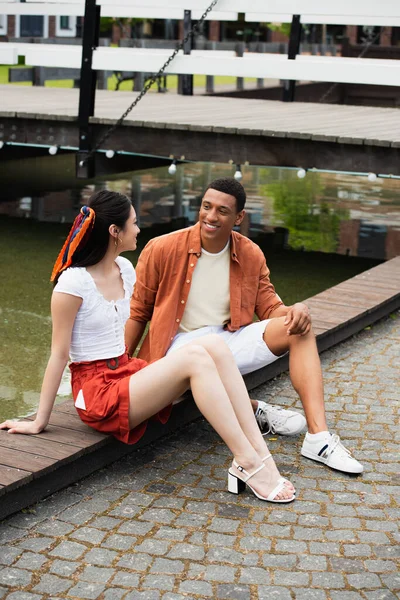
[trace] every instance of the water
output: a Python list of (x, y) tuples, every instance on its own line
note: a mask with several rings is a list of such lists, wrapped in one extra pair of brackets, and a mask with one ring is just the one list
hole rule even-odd
[[(207, 183), (216, 177), (233, 175), (231, 165), (190, 164), (178, 167), (176, 176), (171, 177), (165, 168), (124, 174), (85, 185), (75, 179), (72, 157), (58, 156), (18, 163), (9, 162), (0, 174), (0, 268), (2, 284), (0, 289), (0, 420), (32, 412), (37, 405), (41, 383), (49, 352), (51, 333), (49, 306), (52, 288), (49, 282), (51, 269), (73, 219), (93, 190), (106, 187), (133, 196), (142, 230), (138, 250), (154, 235), (195, 222), (200, 198)], [(308, 173), (304, 180), (299, 180), (294, 170), (243, 167), (243, 182), (248, 194), (247, 217), (241, 231), (255, 239), (265, 251), (276, 289), (287, 304), (313, 295), (376, 264), (400, 253), (400, 181), (378, 179), (373, 185), (366, 178), (338, 175)], [(67, 372), (60, 390), (60, 397), (70, 392)], [(138, 253), (129, 253), (128, 257), (135, 264)]]

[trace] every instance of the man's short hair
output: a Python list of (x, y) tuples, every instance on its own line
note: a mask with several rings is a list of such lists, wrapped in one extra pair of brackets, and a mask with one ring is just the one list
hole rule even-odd
[(238, 213), (243, 210), (245, 205), (246, 199), (246, 193), (242, 184), (235, 179), (226, 177), (224, 178), (220, 178), (213, 181), (206, 188), (205, 192), (209, 189), (214, 189), (232, 196), (236, 198), (236, 209)]

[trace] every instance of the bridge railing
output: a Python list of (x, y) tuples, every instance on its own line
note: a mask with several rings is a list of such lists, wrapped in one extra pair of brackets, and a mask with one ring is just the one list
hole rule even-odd
[[(380, 59), (299, 55), (300, 36), (302, 23), (400, 25), (400, 2), (396, 0), (383, 0), (369, 4), (362, 0), (337, 0), (333, 3), (314, 0), (252, 0), (250, 13), (248, 0), (219, 0), (216, 9), (210, 12), (207, 18), (215, 20), (236, 20), (239, 12), (244, 12), (246, 21), (292, 21), (292, 46), (286, 55), (245, 52), (243, 57), (211, 50), (186, 53), (181, 52), (165, 72), (186, 75), (205, 74), (203, 75), (268, 78), (297, 81), (301, 80), (384, 85), (400, 85), (400, 65), (398, 61)], [(185, 10), (191, 10), (191, 20), (197, 19), (208, 6), (210, 0), (96, 0), (102, 16), (161, 18), (183, 18)], [(26, 64), (43, 67), (79, 68), (82, 60), (82, 47), (63, 44), (51, 45), (15, 43), (11, 45), (3, 42), (0, 46), (0, 61), (6, 64), (16, 64), (17, 56), (25, 56)], [(110, 48), (96, 47), (93, 53), (92, 68), (97, 71), (115, 71), (156, 72), (168, 57), (170, 51), (161, 49)], [(0, 14), (63, 15), (83, 15), (85, 6), (82, 0), (39, 2), (35, 1), (19, 2), (9, 0), (0, 4)], [(295, 24), (293, 14), (298, 18)]]

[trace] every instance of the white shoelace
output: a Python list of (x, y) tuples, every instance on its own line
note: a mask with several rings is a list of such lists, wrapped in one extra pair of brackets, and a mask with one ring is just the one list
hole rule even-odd
[[(277, 427), (285, 425), (287, 418), (284, 414), (275, 414), (270, 417), (268, 416), (267, 411), (260, 407), (258, 410), (257, 419), (261, 422), (263, 429), (265, 425), (268, 425), (268, 430), (262, 433), (263, 437), (270, 433), (275, 434)], [(280, 407), (274, 407), (270, 412), (279, 412), (283, 413), (285, 411)]]

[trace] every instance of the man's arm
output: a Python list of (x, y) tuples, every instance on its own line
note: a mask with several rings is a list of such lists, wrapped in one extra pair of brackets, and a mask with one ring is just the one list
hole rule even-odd
[(145, 247), (139, 257), (136, 268), (136, 280), (130, 306), (130, 316), (125, 327), (125, 342), (128, 348), (129, 356), (133, 355), (141, 339), (147, 324), (151, 319), (153, 312), (159, 284), (158, 251), (152, 239)]
[(146, 322), (140, 322), (129, 318), (126, 324), (125, 329), (125, 341), (128, 351), (129, 356), (133, 355), (141, 339), (146, 327)]
[(308, 308), (304, 303), (296, 303), (291, 306), (284, 305), (280, 298), (276, 293), (273, 285), (270, 280), (270, 272), (263, 257), (260, 273), (259, 286), (257, 298), (256, 313), (258, 317), (262, 320), (271, 318), (286, 317), (284, 324), (288, 327), (287, 331), (288, 335), (305, 335), (311, 330), (311, 320)]

